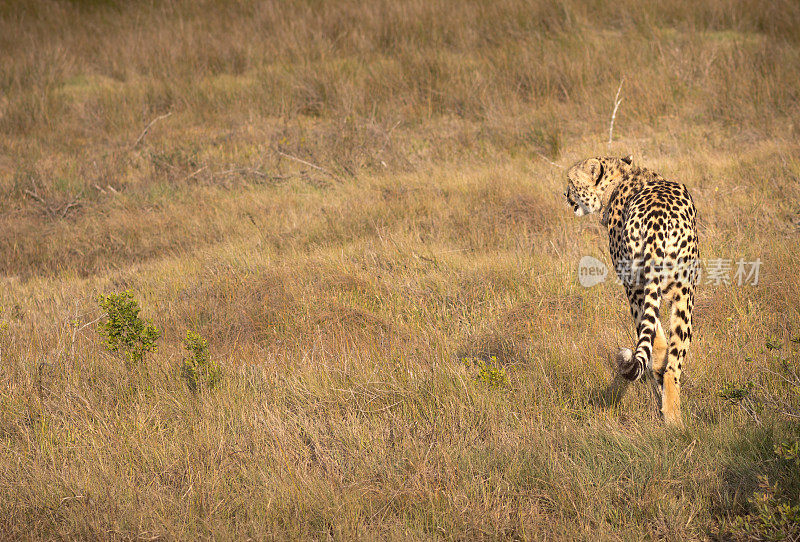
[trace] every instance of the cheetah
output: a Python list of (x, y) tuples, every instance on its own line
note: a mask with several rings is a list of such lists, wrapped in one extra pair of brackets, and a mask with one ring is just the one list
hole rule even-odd
[[(687, 189), (683, 184), (667, 180), (651, 170), (635, 165), (629, 155), (625, 158), (607, 157), (589, 158), (574, 165), (567, 172), (568, 187), (565, 196), (577, 216), (602, 212), (601, 224), (608, 229), (610, 254), (617, 275), (623, 283), (638, 336), (635, 352), (627, 348), (621, 349), (616, 357), (618, 373), (612, 386), (621, 395), (628, 384), (648, 375), (655, 389), (664, 421), (669, 425), (682, 427), (680, 400), (680, 377), (692, 336), (692, 313), (697, 277), (697, 264), (699, 255), (695, 205)], [(666, 337), (659, 315), (662, 301), (670, 302), (670, 335)]]

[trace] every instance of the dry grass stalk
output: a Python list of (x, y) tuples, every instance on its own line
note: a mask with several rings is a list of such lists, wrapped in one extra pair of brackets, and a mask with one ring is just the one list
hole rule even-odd
[(613, 139), (613, 130), (617, 112), (619, 106), (622, 100), (620, 97), (620, 93), (624, 82), (624, 76), (621, 80), (614, 99), (614, 104), (609, 126), (609, 137), (607, 145), (610, 147)]

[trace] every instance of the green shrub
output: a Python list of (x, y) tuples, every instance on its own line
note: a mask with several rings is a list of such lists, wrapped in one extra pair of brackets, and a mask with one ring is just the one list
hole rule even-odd
[(488, 362), (478, 358), (464, 358), (465, 364), (473, 364), (478, 367), (478, 372), (475, 378), (478, 381), (482, 382), (492, 389), (497, 389), (505, 387), (510, 383), (505, 368), (500, 366), (496, 356), (491, 356)]
[[(748, 500), (753, 509), (753, 513), (735, 518), (731, 524), (731, 533), (736, 539), (749, 540), (767, 540), (772, 541), (800, 539), (800, 502), (798, 495), (778, 482), (770, 483), (768, 476), (764, 473), (759, 478), (759, 488)], [(775, 446), (775, 460), (780, 468), (790, 480), (796, 480), (800, 475), (800, 439), (795, 438)]]
[(162, 333), (149, 321), (145, 321), (139, 317), (140, 307), (129, 290), (118, 294), (99, 295), (99, 306), (106, 311), (106, 321), (99, 324), (98, 329), (101, 336), (105, 337), (104, 343), (109, 351), (119, 353), (129, 367), (140, 364), (147, 353), (156, 350), (156, 342)]
[(202, 388), (212, 389), (217, 386), (221, 378), (222, 374), (221, 370), (218, 364), (211, 359), (207, 342), (199, 333), (188, 330), (184, 344), (189, 356), (184, 359), (181, 369), (181, 374), (185, 379), (189, 388), (194, 392), (200, 391)]
[(727, 381), (723, 383), (722, 389), (719, 392), (719, 396), (732, 402), (737, 403), (741, 402), (750, 397), (753, 387), (753, 382), (748, 381), (739, 383)]

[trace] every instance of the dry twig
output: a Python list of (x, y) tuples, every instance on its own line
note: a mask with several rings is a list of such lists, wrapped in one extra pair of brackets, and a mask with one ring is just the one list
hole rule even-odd
[(154, 119), (147, 125), (133, 144), (131, 148), (136, 148), (146, 135), (151, 127), (157, 122), (166, 118), (172, 115), (172, 111), (167, 113), (159, 116)]
[(65, 218), (68, 213), (71, 209), (79, 207), (82, 203), (80, 200), (81, 194), (76, 195), (72, 200), (60, 206), (55, 207), (51, 206), (48, 202), (35, 191), (34, 191), (25, 188), (24, 193), (32, 199), (41, 204), (44, 210), (52, 217)]
[(79, 201), (80, 195), (74, 197), (73, 200), (69, 202), (61, 208), (60, 213), (60, 218), (65, 218), (70, 209), (79, 207), (82, 203)]
[(622, 100), (619, 96), (620, 96), (621, 89), (624, 82), (624, 76), (620, 82), (617, 92), (614, 99), (614, 105), (610, 122), (609, 133), (609, 139), (607, 145), (610, 146), (612, 142), (613, 136), (613, 132), (614, 124), (618, 108)]
[(534, 155), (535, 154), (553, 166), (563, 169), (565, 167), (561, 165), (554, 162), (549, 159), (544, 155), (538, 152), (534, 151)]
[(198, 169), (184, 178), (182, 182), (185, 182), (191, 179), (209, 167), (207, 166), (202, 166), (202, 167)]
[(294, 156), (288, 154), (278, 150), (278, 154), (287, 158), (308, 166), (313, 168), (326, 174), (339, 182), (343, 182), (341, 178), (324, 168), (307, 161)]
[(48, 207), (46, 201), (40, 196), (35, 192), (25, 188), (24, 193), (36, 201), (40, 203), (46, 207)]

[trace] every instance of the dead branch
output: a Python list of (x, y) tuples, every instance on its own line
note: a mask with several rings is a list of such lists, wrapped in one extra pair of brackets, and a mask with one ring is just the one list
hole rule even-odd
[(144, 138), (147, 134), (149, 130), (155, 123), (168, 117), (172, 115), (172, 111), (167, 113), (159, 116), (154, 119), (147, 125), (133, 144), (131, 148), (136, 148), (139, 144)]
[(565, 167), (561, 165), (554, 162), (549, 159), (544, 155), (538, 152), (534, 151), (534, 153), (542, 159), (547, 162), (553, 166), (563, 169)]
[(69, 211), (82, 205), (81, 198), (81, 194), (79, 194), (67, 203), (56, 207), (52, 206), (42, 197), (36, 193), (37, 192), (26, 189), (22, 192), (41, 205), (47, 214), (52, 217), (56, 217), (65, 218)]
[(81, 203), (79, 201), (75, 200), (71, 202), (70, 202), (64, 206), (60, 212), (60, 216), (61, 218), (65, 218), (70, 209), (79, 207)]
[(55, 216), (57, 211), (49, 205), (47, 201), (43, 197), (39, 196), (37, 192), (25, 188), (24, 193), (32, 199), (41, 205), (45, 212), (50, 216)]
[(622, 86), (624, 82), (624, 76), (620, 82), (619, 86), (614, 99), (614, 105), (610, 122), (609, 133), (609, 139), (607, 145), (610, 146), (612, 142), (613, 136), (613, 131), (615, 119), (619, 106), (621, 102), (620, 94)]
[(36, 201), (47, 207), (47, 204), (45, 200), (40, 196), (34, 192), (30, 190), (26, 189), (25, 188), (24, 193)]
[(182, 182), (185, 182), (191, 179), (206, 169), (207, 169), (208, 166), (202, 166), (202, 167), (198, 169), (184, 178)]
[(59, 210), (61, 218), (65, 218), (70, 209), (79, 207), (82, 203), (80, 200), (81, 194), (76, 195), (71, 201), (67, 203)]
[(322, 172), (339, 182), (343, 182), (342, 179), (328, 170), (315, 164), (288, 154), (278, 150), (278, 154), (287, 158), (295, 161), (305, 165)]

